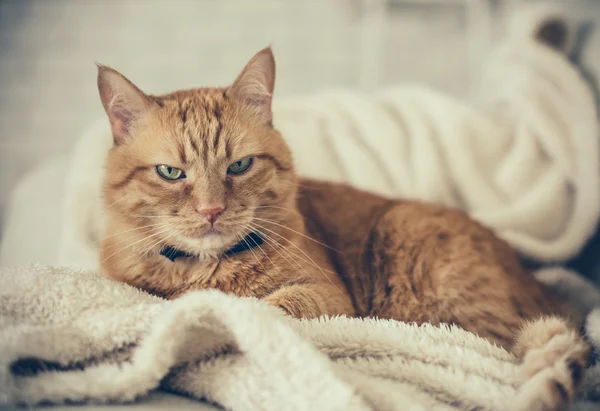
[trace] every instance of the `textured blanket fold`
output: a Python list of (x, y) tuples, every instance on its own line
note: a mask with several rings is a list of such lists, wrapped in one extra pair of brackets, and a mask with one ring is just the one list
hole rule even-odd
[[(28, 404), (76, 402), (128, 402), (158, 387), (217, 403), (230, 410), (503, 410), (513, 402), (520, 383), (518, 362), (510, 353), (456, 327), (417, 326), (388, 320), (335, 318), (301, 321), (286, 317), (278, 310), (254, 299), (240, 299), (214, 291), (195, 292), (175, 301), (166, 301), (89, 272), (38, 266), (0, 269), (0, 404)], [(588, 302), (587, 310), (600, 302), (600, 293), (575, 275), (561, 270), (540, 272), (540, 278)], [(583, 398), (593, 401), (599, 389), (597, 369), (592, 369), (584, 384)], [(589, 319), (590, 339), (600, 347), (600, 317), (595, 310)]]
[(159, 386), (169, 390), (207, 399), (233, 410), (371, 410), (421, 409), (480, 409), (501, 410), (513, 398), (518, 385), (517, 376), (518, 367), (512, 355), (473, 335), (454, 327), (415, 326), (391, 321), (338, 318), (302, 321), (284, 317), (279, 311), (257, 300), (233, 298), (215, 291), (196, 292), (174, 301), (164, 301), (135, 289), (88, 273), (40, 266), (0, 270), (3, 286), (0, 292), (0, 402), (35, 404), (42, 402), (91, 401), (96, 402), (129, 401)]
[[(231, 410), (503, 410), (514, 401), (520, 383), (518, 362), (510, 353), (456, 327), (417, 326), (388, 320), (335, 318), (301, 321), (286, 317), (278, 310), (254, 299), (239, 299), (214, 291), (195, 292), (175, 301), (166, 301), (89, 272), (38, 266), (0, 269), (0, 384), (0, 404), (28, 404), (76, 402), (128, 402), (158, 387), (217, 403)], [(541, 277), (551, 283), (576, 279), (575, 285), (561, 287), (589, 301), (590, 307), (600, 302), (599, 293), (573, 275), (560, 270), (546, 272)], [(584, 385), (583, 399), (593, 399), (599, 389), (597, 371), (593, 368)], [(600, 346), (600, 317), (595, 310), (590, 316), (590, 339)]]

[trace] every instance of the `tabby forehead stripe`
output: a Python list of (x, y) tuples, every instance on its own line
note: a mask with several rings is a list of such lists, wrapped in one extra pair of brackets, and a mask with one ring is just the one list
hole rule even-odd
[(183, 127), (185, 128), (187, 120), (188, 113), (187, 112), (189, 107), (188, 105), (181, 102), (179, 105), (180, 112), (180, 116), (182, 121)]
[(132, 180), (135, 175), (142, 171), (146, 170), (149, 166), (137, 166), (131, 171), (120, 181), (111, 185), (112, 189), (119, 189), (124, 187), (128, 185)]
[(196, 157), (199, 156), (198, 146), (197, 143), (194, 138), (189, 139), (191, 146), (196, 155)]
[[(211, 120), (211, 111), (209, 107), (209, 102), (206, 98), (202, 103), (202, 106), (204, 110), (204, 120), (206, 123), (208, 129), (210, 129), (209, 124), (210, 126)], [(202, 146), (201, 151), (203, 162), (206, 164), (208, 161), (208, 157), (209, 153), (207, 149), (208, 144), (207, 143), (207, 137), (200, 139)]]
[(232, 154), (231, 143), (229, 139), (225, 139), (225, 156), (228, 158), (230, 158)]
[(177, 147), (178, 152), (179, 156), (179, 159), (182, 165), (183, 165), (187, 164), (188, 160), (187, 162), (186, 149), (185, 144), (178, 144)]
[(217, 149), (219, 144), (220, 136), (223, 126), (221, 116), (221, 110), (219, 105), (215, 104), (213, 108), (213, 114), (217, 122), (217, 125), (215, 134), (213, 142), (213, 147), (216, 151)]

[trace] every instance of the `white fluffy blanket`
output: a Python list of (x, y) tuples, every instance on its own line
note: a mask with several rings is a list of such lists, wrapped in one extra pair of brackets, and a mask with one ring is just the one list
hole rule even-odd
[[(258, 301), (237, 299), (214, 292), (195, 293), (173, 302), (159, 300), (120, 284), (65, 268), (32, 267), (0, 270), (0, 402), (127, 401), (158, 386), (214, 401), (232, 410), (269, 409), (383, 409), (507, 409), (520, 383), (517, 379), (518, 366), (511, 355), (457, 328), (419, 327), (388, 321), (335, 319), (308, 322), (289, 319)], [(397, 87), (378, 94), (336, 93), (279, 102), (275, 108), (275, 122), (293, 148), (301, 175), (349, 182), (361, 188), (397, 197), (415, 197), (463, 208), (494, 229), (525, 255), (541, 261), (563, 260), (577, 252), (595, 227), (599, 209), (598, 126), (592, 94), (573, 66), (562, 55), (534, 42), (523, 30), (500, 46), (480, 87), (478, 104), (471, 106), (423, 87)], [(63, 265), (96, 270), (97, 264), (96, 240), (101, 236), (103, 218), (99, 199), (103, 159), (112, 141), (104, 120), (83, 138), (73, 155), (64, 207), (65, 223), (59, 240)], [(596, 380), (589, 380), (587, 394), (597, 390)]]
[[(0, 270), (3, 286), (0, 292), (0, 403), (41, 403), (130, 401), (158, 387), (212, 401), (232, 410), (464, 410), (469, 409), (496, 410), (517, 409), (515, 394), (522, 382), (518, 376), (518, 366), (513, 356), (473, 335), (456, 328), (407, 325), (399, 322), (340, 318), (307, 321), (293, 320), (259, 300), (234, 298), (215, 291), (195, 292), (175, 301), (165, 301), (128, 286), (88, 273), (37, 266)], [(536, 395), (545, 395), (542, 387)]]
[[(38, 266), (0, 269), (0, 404), (28, 404), (78, 402), (128, 402), (159, 388), (211, 401), (233, 411), (278, 410), (492, 410), (523, 409), (516, 399), (519, 387), (528, 381), (519, 378), (519, 364), (510, 353), (456, 327), (415, 326), (393, 321), (338, 318), (303, 321), (286, 317), (278, 310), (254, 299), (240, 299), (214, 291), (194, 292), (178, 300), (166, 301), (89, 272)], [(588, 284), (576, 281), (576, 286), (568, 287), (576, 296), (597, 304), (600, 297)], [(548, 271), (540, 274), (551, 282), (569, 279), (569, 272)], [(586, 381), (585, 397), (590, 398), (598, 394), (597, 375)], [(533, 390), (533, 398), (547, 396), (543, 385)], [(600, 343), (600, 327), (596, 328), (591, 340)], [(590, 316), (600, 322), (599, 311)]]

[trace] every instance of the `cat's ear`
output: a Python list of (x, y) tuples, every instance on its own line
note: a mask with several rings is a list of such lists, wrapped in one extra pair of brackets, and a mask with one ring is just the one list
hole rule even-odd
[(98, 76), (97, 80), (100, 97), (104, 108), (109, 119), (115, 144), (119, 145), (124, 143), (128, 139), (133, 123), (150, 110), (155, 103), (130, 81), (117, 71), (111, 68), (97, 64), (98, 68)]
[(275, 81), (275, 61), (271, 48), (267, 47), (256, 54), (247, 64), (228, 91), (228, 94), (242, 101), (249, 107), (255, 111), (257, 115), (265, 121), (271, 124), (272, 118), (271, 104)]

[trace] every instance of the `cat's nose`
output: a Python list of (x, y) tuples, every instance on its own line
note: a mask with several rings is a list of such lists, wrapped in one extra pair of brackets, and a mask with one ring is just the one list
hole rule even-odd
[(220, 207), (216, 208), (208, 208), (199, 210), (200, 215), (204, 215), (211, 225), (216, 221), (219, 216), (224, 210), (224, 208)]

